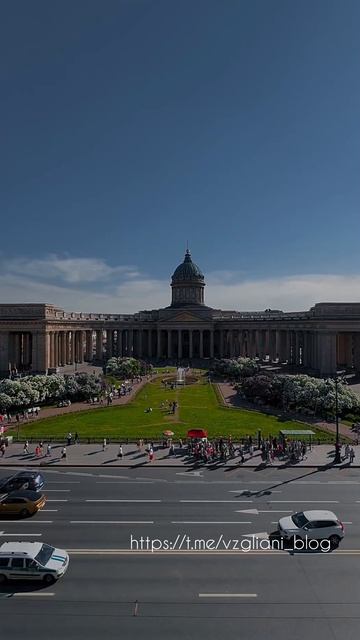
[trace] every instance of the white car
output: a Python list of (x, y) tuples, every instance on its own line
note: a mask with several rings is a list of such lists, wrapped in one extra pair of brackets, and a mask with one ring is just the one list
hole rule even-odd
[(24, 581), (40, 580), (47, 584), (51, 584), (64, 575), (68, 567), (69, 561), (68, 553), (64, 550), (55, 548), (47, 544), (43, 544), (38, 542), (6, 542), (0, 546), (0, 584), (10, 580), (26, 580)]
[(282, 538), (289, 540), (294, 540), (295, 538), (321, 540), (327, 539), (332, 546), (337, 546), (344, 536), (344, 527), (342, 523), (333, 512), (325, 510), (313, 510), (309, 511), (299, 512), (292, 515), (281, 518), (278, 524), (278, 530)]

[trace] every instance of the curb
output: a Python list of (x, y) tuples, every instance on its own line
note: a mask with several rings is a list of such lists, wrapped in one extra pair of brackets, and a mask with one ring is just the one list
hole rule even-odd
[[(83, 464), (77, 465), (64, 463), (44, 464), (38, 463), (32, 464), (28, 463), (24, 464), (18, 463), (4, 463), (4, 468), (12, 467), (10, 468), (38, 467), (44, 470), (51, 469), (55, 467), (64, 469), (68, 468), (83, 469), (89, 468), (110, 469), (125, 469), (138, 468), (160, 469), (164, 468), (169, 469), (174, 468), (179, 469), (204, 471), (208, 470), (212, 471), (216, 470), (225, 469), (249, 470), (258, 469), (262, 464), (241, 466), (240, 464), (230, 465), (216, 465), (216, 467), (208, 466), (199, 466), (192, 464), (178, 464), (174, 463), (170, 464), (163, 464), (157, 465), (153, 463), (131, 464), (114, 464), (110, 466), (102, 464)], [(324, 471), (334, 469), (360, 469), (360, 464), (353, 465), (309, 464), (300, 466), (292, 465), (274, 465), (264, 466), (261, 470), (277, 469), (284, 470), (294, 469), (298, 470), (305, 469), (316, 469)], [(0, 463), (0, 470), (2, 466)]]

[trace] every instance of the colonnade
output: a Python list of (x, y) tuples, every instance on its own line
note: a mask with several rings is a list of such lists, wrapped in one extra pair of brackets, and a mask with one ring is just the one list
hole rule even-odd
[(318, 371), (323, 375), (334, 373), (337, 367), (352, 368), (360, 372), (360, 332), (338, 332), (318, 329), (314, 330), (258, 328), (220, 328), (216, 325), (210, 328), (205, 326), (196, 328), (166, 327), (136, 327), (132, 324), (125, 328), (50, 330), (18, 331), (0, 332), (0, 368), (2, 372), (10, 370), (41, 372), (72, 364), (95, 360), (100, 362), (113, 356), (130, 356), (149, 359), (178, 359), (227, 358), (245, 356), (295, 365)]

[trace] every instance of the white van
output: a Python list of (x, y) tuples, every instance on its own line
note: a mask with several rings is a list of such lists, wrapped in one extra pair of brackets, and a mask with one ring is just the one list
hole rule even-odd
[(69, 563), (69, 557), (66, 551), (55, 548), (47, 544), (43, 544), (38, 542), (6, 542), (0, 546), (0, 584), (10, 580), (40, 580), (47, 584), (51, 584), (64, 575)]

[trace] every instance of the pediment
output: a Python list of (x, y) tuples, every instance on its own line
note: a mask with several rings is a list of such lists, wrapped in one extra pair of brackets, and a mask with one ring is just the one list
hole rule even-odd
[(188, 312), (182, 312), (173, 317), (171, 320), (175, 322), (191, 322), (195, 321), (197, 322), (202, 319)]

